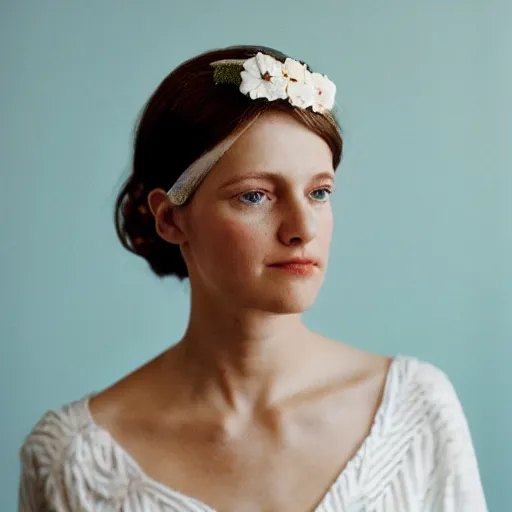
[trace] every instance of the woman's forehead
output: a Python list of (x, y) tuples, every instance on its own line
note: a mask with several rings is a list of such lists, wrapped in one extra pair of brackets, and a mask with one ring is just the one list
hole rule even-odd
[(334, 174), (332, 163), (332, 153), (326, 141), (287, 113), (265, 113), (239, 138), (217, 163), (212, 171), (217, 181), (228, 181), (245, 177), (259, 177), (270, 179), (272, 175), (276, 178), (296, 175), (298, 179), (313, 176), (321, 172), (330, 172)]
[(251, 171), (243, 172), (238, 172), (232, 177), (223, 179), (220, 175), (218, 188), (222, 190), (247, 182), (262, 181), (269, 181), (278, 184), (284, 184), (290, 182), (295, 182), (300, 183), (304, 182), (319, 181), (330, 182), (334, 183), (335, 179), (334, 171), (323, 171), (316, 169), (298, 171), (289, 169), (284, 171), (274, 170)]

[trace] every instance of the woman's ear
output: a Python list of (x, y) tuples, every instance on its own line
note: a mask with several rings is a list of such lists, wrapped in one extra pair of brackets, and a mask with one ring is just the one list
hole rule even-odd
[(158, 188), (151, 191), (148, 195), (148, 203), (151, 211), (155, 219), (155, 224), (156, 230), (160, 237), (170, 243), (179, 244), (185, 240), (185, 235), (181, 228), (177, 222), (176, 207), (174, 207), (169, 198), (163, 189)]

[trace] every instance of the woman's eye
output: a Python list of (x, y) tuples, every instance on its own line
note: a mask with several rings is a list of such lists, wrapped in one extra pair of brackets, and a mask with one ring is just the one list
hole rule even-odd
[[(254, 206), (261, 204), (266, 196), (265, 192), (259, 191), (250, 191), (239, 196), (241, 201), (246, 204)], [(329, 188), (323, 188), (312, 191), (310, 195), (314, 200), (322, 203), (328, 201), (330, 194), (334, 191)]]
[(313, 195), (320, 193), (320, 195), (315, 195), (317, 196), (313, 198), (321, 202), (323, 202), (327, 201), (330, 195), (333, 191), (331, 189), (327, 188), (321, 188), (323, 189), (318, 189), (312, 192), (311, 195), (315, 196)]
[(257, 201), (258, 197), (264, 196), (266, 195), (262, 192), (258, 191), (252, 191), (241, 195), (240, 198), (245, 204), (254, 205), (260, 204), (261, 202), (262, 201)]

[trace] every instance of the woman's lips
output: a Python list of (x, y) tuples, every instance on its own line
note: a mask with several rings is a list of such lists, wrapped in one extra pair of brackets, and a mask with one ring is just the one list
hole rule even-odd
[(285, 263), (281, 264), (270, 265), (271, 269), (272, 268), (278, 269), (295, 275), (300, 275), (304, 276), (311, 275), (315, 270), (316, 265), (313, 263)]

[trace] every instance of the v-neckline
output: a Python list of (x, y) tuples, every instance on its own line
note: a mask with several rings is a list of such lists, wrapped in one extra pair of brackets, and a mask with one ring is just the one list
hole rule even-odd
[[(162, 483), (148, 475), (127, 449), (123, 447), (108, 430), (97, 424), (93, 417), (89, 404), (90, 399), (97, 393), (92, 392), (85, 396), (82, 401), (88, 423), (105, 437), (108, 441), (123, 457), (131, 466), (141, 480), (166, 497), (179, 498), (185, 502), (192, 502), (196, 507), (200, 507), (202, 512), (218, 512), (217, 510), (193, 496), (188, 495)], [(363, 440), (352, 457), (347, 462), (315, 507), (313, 512), (321, 512), (324, 507), (342, 479), (346, 478), (349, 473), (365, 451), (368, 444), (373, 438), (382, 422), (382, 418), (390, 398), (392, 381), (400, 362), (404, 360), (405, 356), (398, 354), (391, 359), (387, 372), (380, 402), (374, 417), (368, 434)]]

